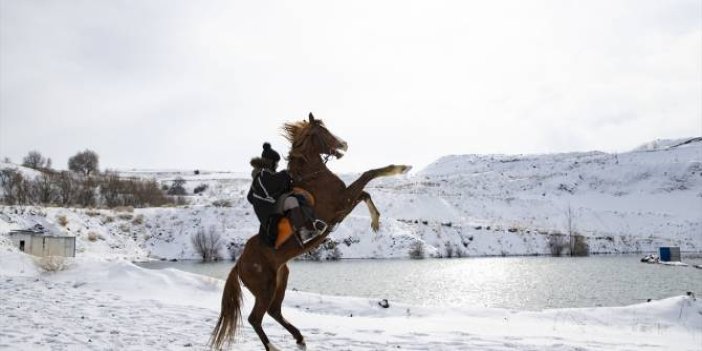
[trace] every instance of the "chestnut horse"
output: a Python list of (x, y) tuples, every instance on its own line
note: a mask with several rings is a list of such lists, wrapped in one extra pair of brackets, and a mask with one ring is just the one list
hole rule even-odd
[(330, 133), (321, 120), (315, 119), (310, 112), (309, 120), (285, 124), (283, 128), (286, 137), (292, 144), (288, 157), (288, 169), (294, 181), (294, 186), (304, 188), (315, 197), (314, 209), (317, 216), (328, 224), (327, 230), (301, 245), (296, 239), (290, 239), (276, 250), (266, 245), (258, 235), (249, 239), (226, 281), (222, 297), (221, 312), (210, 341), (211, 346), (216, 349), (221, 349), (223, 345), (231, 342), (241, 321), (241, 313), (242, 297), (240, 281), (249, 289), (255, 298), (255, 303), (248, 320), (258, 335), (267, 351), (279, 350), (270, 343), (262, 327), (262, 320), (266, 312), (286, 329), (295, 339), (299, 348), (306, 349), (306, 344), (300, 331), (282, 316), (281, 307), (285, 295), (289, 271), (286, 262), (319, 246), (328, 236), (335, 225), (339, 223), (362, 201), (367, 204), (372, 218), (371, 227), (376, 232), (379, 227), (379, 213), (364, 187), (372, 180), (378, 177), (406, 173), (412, 167), (401, 165), (391, 165), (383, 168), (366, 171), (355, 181), (348, 188), (343, 181), (326, 167), (326, 159), (332, 156), (340, 158), (347, 149), (347, 143)]

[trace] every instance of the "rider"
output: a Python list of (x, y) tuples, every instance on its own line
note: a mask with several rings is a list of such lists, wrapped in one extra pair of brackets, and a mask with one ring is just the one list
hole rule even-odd
[(301, 201), (305, 201), (304, 197), (298, 196), (292, 193), (292, 178), (286, 169), (276, 173), (280, 156), (271, 146), (269, 142), (264, 142), (261, 157), (252, 159), (250, 163), (253, 168), (252, 175), (253, 181), (247, 196), (248, 201), (254, 206), (254, 210), (260, 222), (260, 230), (268, 244), (272, 245), (275, 241), (275, 233), (271, 234), (277, 227), (278, 220), (284, 215), (288, 217), (295, 232), (298, 232), (302, 240), (306, 240), (320, 233), (326, 229), (326, 225), (323, 221), (313, 218), (309, 221), (305, 218), (313, 217), (310, 213), (306, 216), (301, 207)]

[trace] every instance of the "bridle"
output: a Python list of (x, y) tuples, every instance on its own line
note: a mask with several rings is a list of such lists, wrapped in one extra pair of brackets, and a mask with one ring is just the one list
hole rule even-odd
[(327, 152), (322, 158), (324, 167), (323, 167), (316, 171), (301, 175), (298, 177), (296, 177), (297, 182), (301, 182), (306, 179), (310, 179), (314, 176), (326, 170), (326, 164), (332, 157), (336, 157), (333, 155), (333, 151), (324, 138), (317, 137), (320, 141), (322, 145), (322, 150), (327, 150)]

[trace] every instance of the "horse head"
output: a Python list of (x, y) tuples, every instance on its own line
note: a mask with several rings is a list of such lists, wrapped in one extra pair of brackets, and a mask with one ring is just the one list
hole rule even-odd
[(302, 121), (290, 123), (286, 123), (283, 128), (286, 137), (292, 146), (289, 157), (292, 158), (301, 158), (308, 159), (311, 155), (326, 156), (333, 156), (340, 159), (348, 149), (348, 144), (342, 139), (336, 136), (327, 129), (322, 120), (316, 118), (310, 113), (307, 121)]

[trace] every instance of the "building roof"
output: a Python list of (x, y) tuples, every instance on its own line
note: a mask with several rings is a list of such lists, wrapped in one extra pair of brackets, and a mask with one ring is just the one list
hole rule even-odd
[(35, 224), (34, 226), (26, 229), (17, 229), (9, 231), (9, 235), (18, 234), (26, 234), (36, 236), (41, 236), (62, 237), (67, 237), (74, 238), (74, 236), (60, 235), (53, 233), (49, 231), (40, 224)]

